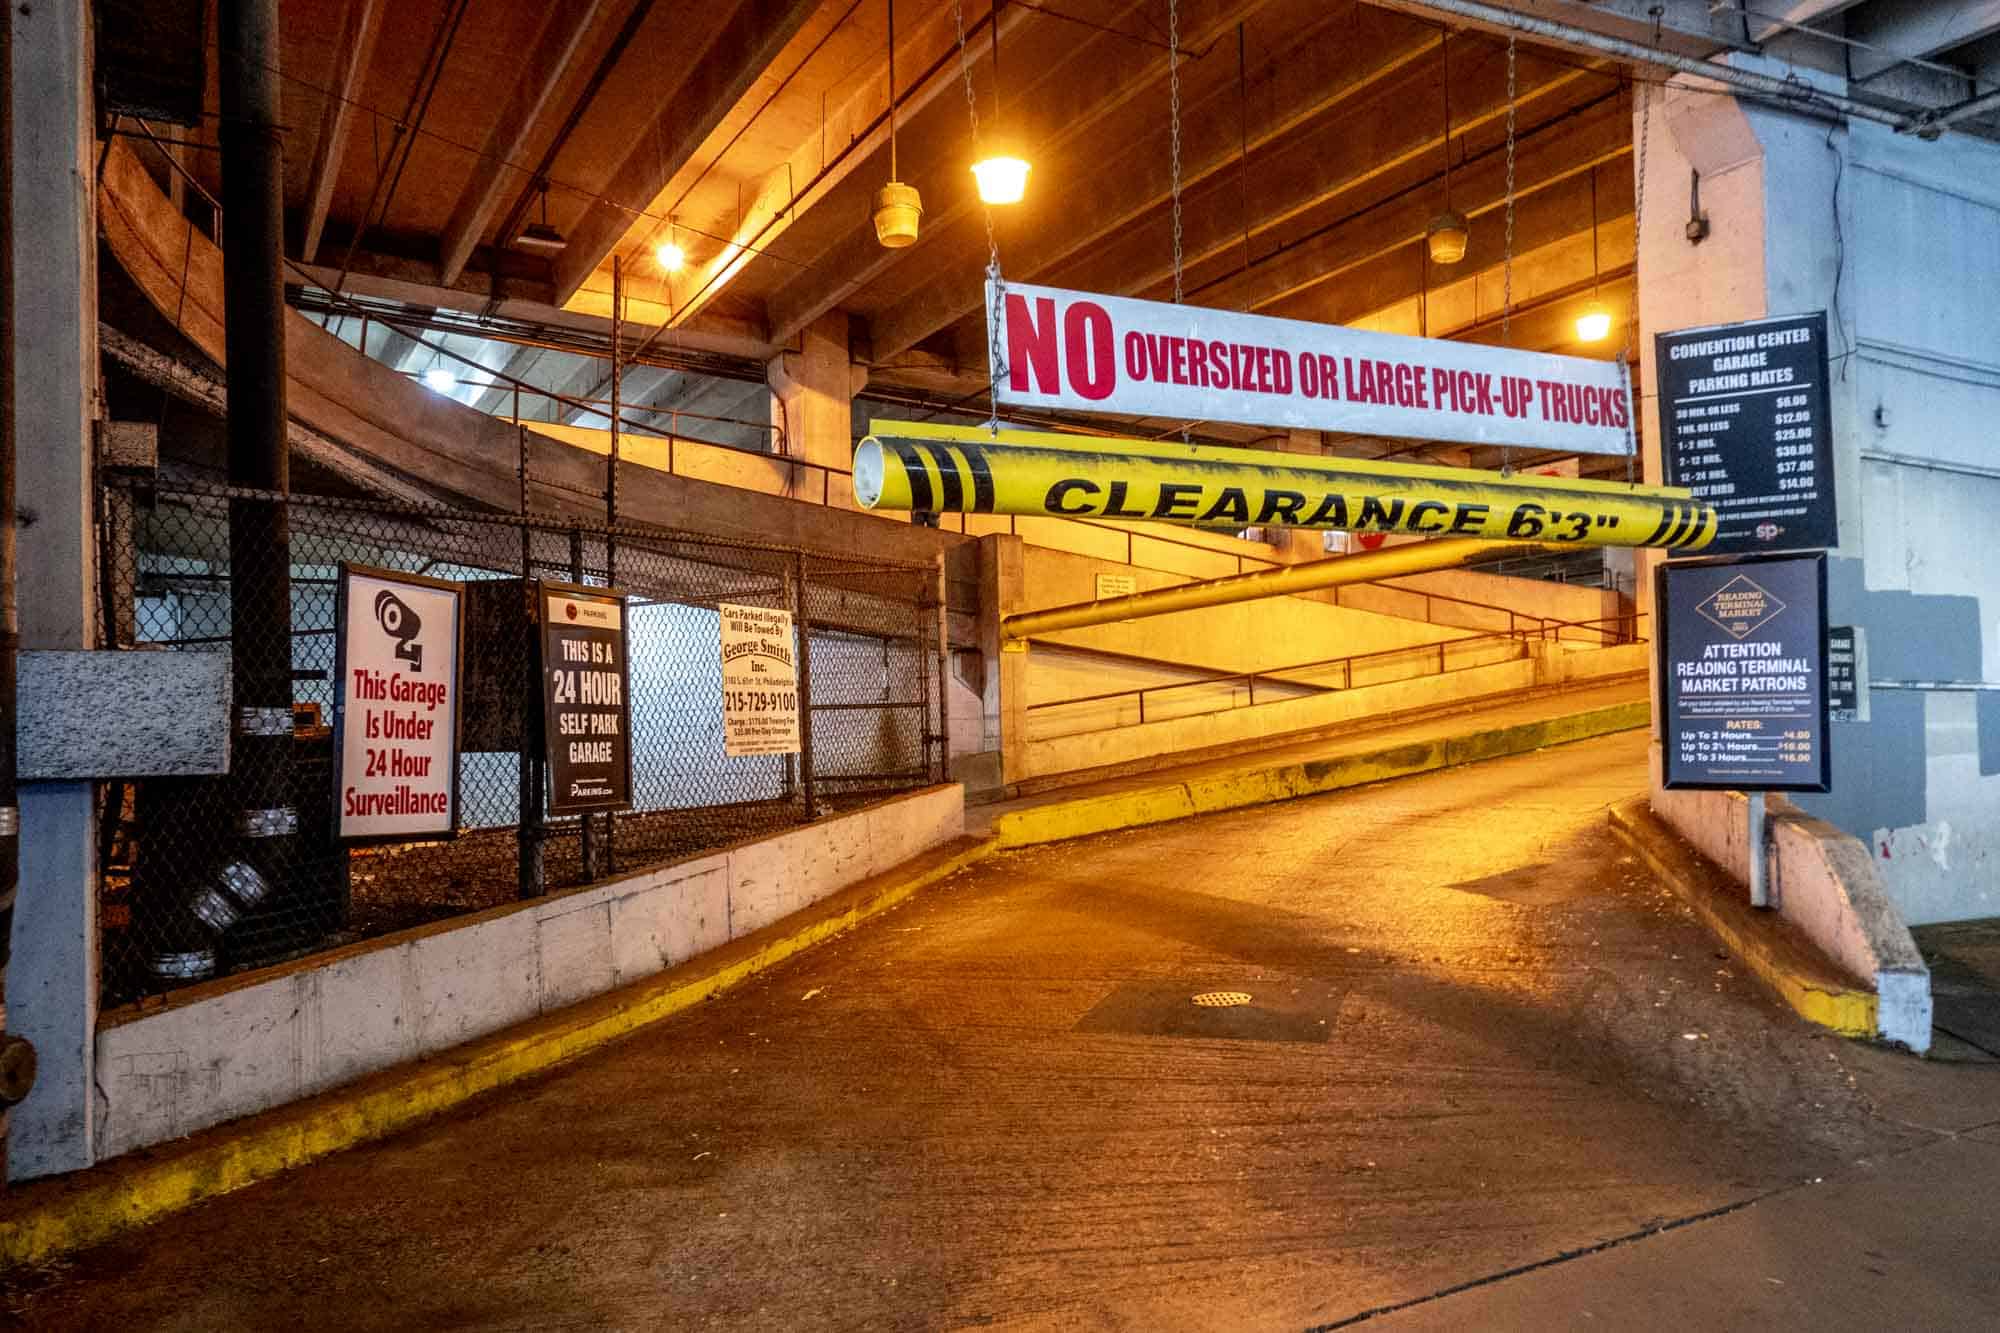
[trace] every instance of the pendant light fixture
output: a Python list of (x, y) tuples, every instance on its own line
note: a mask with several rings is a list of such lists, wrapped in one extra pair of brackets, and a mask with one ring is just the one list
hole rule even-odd
[(1600, 299), (1599, 290), (1598, 210), (1597, 205), (1596, 172), (1594, 168), (1591, 173), (1591, 194), (1593, 299), (1577, 319), (1575, 326), (1577, 338), (1584, 342), (1601, 341), (1608, 335), (1612, 321), (1611, 312)]
[(917, 238), (922, 212), (921, 200), (917, 189), (897, 180), (896, 109), (896, 91), (894, 75), (895, 38), (894, 19), (894, 0), (887, 0), (888, 32), (888, 74), (889, 90), (888, 115), (891, 155), (890, 180), (875, 193), (873, 218), (878, 240), (885, 248), (902, 248), (913, 244)]
[(686, 252), (677, 242), (675, 219), (670, 216), (668, 238), (655, 249), (655, 259), (661, 270), (670, 274), (678, 273), (684, 268), (686, 261)]
[(1002, 0), (997, 0), (989, 17), (991, 33), (991, 60), (994, 91), (994, 126), (983, 156), (971, 166), (980, 199), (987, 205), (1004, 205), (1018, 203), (1024, 197), (1026, 180), (1030, 170), (1030, 163), (1013, 151), (1001, 129), (1000, 100), (1001, 83), (998, 41)]
[(1444, 171), (1445, 209), (1432, 218), (1426, 229), (1426, 245), (1431, 262), (1441, 265), (1457, 264), (1465, 257), (1469, 243), (1469, 225), (1466, 218), (1452, 208), (1450, 182), (1451, 160), (1451, 124), (1449, 94), (1448, 30), (1442, 33), (1440, 44), (1442, 71), (1445, 164)]
[(541, 217), (538, 222), (530, 223), (515, 236), (514, 243), (522, 248), (550, 252), (562, 250), (566, 245), (566, 238), (548, 223), (547, 210), (549, 184), (545, 179), (538, 183), (541, 206)]

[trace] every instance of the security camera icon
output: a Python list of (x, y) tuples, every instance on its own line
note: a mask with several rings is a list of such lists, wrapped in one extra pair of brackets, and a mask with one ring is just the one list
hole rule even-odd
[(375, 616), (381, 628), (395, 643), (394, 656), (409, 663), (413, 673), (422, 673), (422, 645), (417, 641), (421, 630), (421, 619), (410, 606), (392, 592), (385, 590), (378, 593), (374, 603)]

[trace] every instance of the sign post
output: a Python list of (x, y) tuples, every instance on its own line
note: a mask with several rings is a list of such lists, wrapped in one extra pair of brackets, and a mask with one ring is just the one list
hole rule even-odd
[(335, 730), (336, 838), (347, 842), (398, 842), (451, 838), (456, 831), (463, 586), (457, 583), (343, 563), (340, 567), (337, 614)]
[(629, 657), (624, 593), (541, 579), (538, 595), (542, 632), (543, 722), (549, 779), (549, 814), (581, 814), (629, 808), (632, 803), (632, 760), (630, 742)]

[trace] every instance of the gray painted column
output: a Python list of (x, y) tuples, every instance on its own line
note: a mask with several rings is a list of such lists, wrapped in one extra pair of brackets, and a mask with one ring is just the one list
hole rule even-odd
[[(13, 35), (14, 187), (20, 623), (23, 649), (82, 649), (94, 646), (91, 441), (97, 405), (96, 290), (89, 15), (86, 0), (39, 0), (7, 7)], [(7, 993), (7, 1028), (35, 1043), (40, 1063), (36, 1086), (9, 1118), (9, 1177), (23, 1179), (82, 1168), (93, 1163), (92, 1106), (94, 1035), (97, 1012), (95, 819), (91, 783), (24, 783), (20, 791), (22, 863)]]

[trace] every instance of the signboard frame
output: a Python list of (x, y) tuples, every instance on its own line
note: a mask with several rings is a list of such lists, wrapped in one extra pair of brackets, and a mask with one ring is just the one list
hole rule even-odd
[[(544, 814), (558, 818), (632, 809), (636, 798), (631, 723), (630, 595), (618, 590), (543, 578), (534, 579), (542, 748), (547, 776)], [(619, 798), (601, 801), (580, 801), (557, 795), (562, 786), (558, 774), (570, 767), (566, 755), (557, 755), (558, 746), (565, 742), (554, 724), (552, 637), (549, 609), (551, 597), (616, 604), (620, 610), (618, 631), (620, 660), (617, 665), (621, 681), (620, 713), (623, 791)]]
[(1636, 454), (1636, 406), (1626, 362), (1380, 332), (1352, 327), (1013, 282), (999, 290), (987, 279), (988, 366), (998, 404), (1005, 407), (1226, 422), (1628, 457)]
[[(1716, 510), (1717, 533), (1705, 550), (1705, 555), (1748, 555), (1828, 549), (1839, 545), (1827, 314), (1824, 310), (1660, 332), (1655, 335), (1662, 476), (1667, 485), (1688, 487), (1696, 500)], [(1702, 395), (1674, 394), (1678, 380), (1684, 378), (1671, 349), (1692, 341), (1748, 337), (1785, 325), (1806, 326), (1813, 330), (1809, 343), (1816, 358), (1813, 383), (1752, 386)], [(1724, 436), (1719, 432), (1705, 440), (1684, 441), (1676, 411), (1697, 401), (1739, 399), (1783, 394), (1789, 390), (1806, 394), (1805, 423), (1778, 422), (1775, 412), (1767, 430), (1749, 445), (1736, 443), (1744, 434), (1731, 432), (1731, 444), (1716, 444), (1714, 463), (1701, 462), (1695, 451)], [(1807, 512), (1765, 539), (1737, 530), (1731, 512), (1733, 495), (1717, 497), (1706, 488), (1751, 470), (1769, 471), (1773, 489), (1754, 498), (1754, 509), (1805, 504)], [(1775, 436), (1798, 425), (1810, 425), (1815, 499), (1805, 500), (1777, 488), (1778, 469), (1787, 463), (1776, 451), (1807, 442)]]
[[(335, 672), (332, 694), (333, 722), (332, 730), (333, 840), (344, 846), (357, 847), (454, 840), (459, 834), (461, 747), (461, 714), (464, 668), (463, 633), (465, 598), (463, 583), (341, 560), (336, 569)], [(451, 595), (453, 612), (450, 636), (452, 652), (448, 795), (445, 829), (412, 833), (344, 834), (347, 724), (349, 589), (351, 575)]]
[[(1695, 558), (1662, 562), (1655, 571), (1654, 602), (1657, 630), (1655, 661), (1659, 692), (1662, 787), (1669, 790), (1773, 791), (1823, 793), (1831, 790), (1832, 776), (1826, 636), (1828, 624), (1827, 556), (1823, 551)], [(1679, 727), (1673, 704), (1672, 679), (1674, 633), (1668, 584), (1675, 572), (1724, 567), (1744, 569), (1777, 563), (1814, 565), (1816, 630), (1805, 639), (1817, 655), (1815, 724), (1818, 761), (1818, 778), (1811, 783), (1677, 779), (1673, 776), (1678, 749)]]
[[(718, 603), (725, 757), (731, 758), (753, 758), (769, 756), (796, 756), (804, 753), (806, 738), (804, 717), (805, 693), (800, 689), (801, 657), (798, 648), (798, 623), (790, 607), (763, 607), (737, 603)], [(774, 687), (767, 682), (731, 681), (731, 617), (749, 619), (760, 616), (782, 616), (792, 658), (786, 663), (791, 679)], [(773, 692), (790, 695), (789, 725), (792, 744), (789, 748), (737, 748), (740, 743), (734, 724), (740, 721), (739, 714), (755, 710), (732, 705), (732, 696)], [(752, 659), (751, 672), (756, 671), (755, 660), (770, 655), (759, 652), (748, 652), (740, 655)]]

